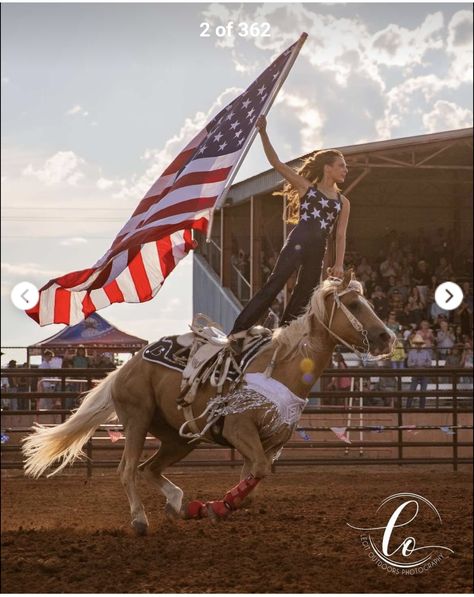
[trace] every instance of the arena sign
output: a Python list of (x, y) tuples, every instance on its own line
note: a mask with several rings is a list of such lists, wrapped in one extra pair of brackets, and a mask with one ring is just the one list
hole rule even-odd
[(443, 560), (447, 552), (454, 553), (451, 548), (440, 545), (432, 545), (418, 544), (415, 535), (426, 536), (426, 528), (432, 529), (433, 525), (430, 519), (434, 518), (442, 524), (441, 516), (435, 506), (423, 496), (412, 493), (403, 492), (389, 496), (382, 501), (376, 513), (384, 521), (388, 521), (380, 526), (364, 527), (355, 526), (349, 523), (346, 524), (355, 530), (364, 531), (360, 538), (363, 548), (367, 551), (370, 558), (382, 569), (394, 574), (409, 575), (421, 574), (431, 569)]

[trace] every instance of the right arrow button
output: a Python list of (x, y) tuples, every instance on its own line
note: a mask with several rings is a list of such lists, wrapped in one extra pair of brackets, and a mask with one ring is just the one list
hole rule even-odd
[(463, 301), (463, 292), (459, 285), (453, 282), (449, 281), (441, 284), (435, 289), (435, 301), (439, 307), (447, 311), (456, 309)]

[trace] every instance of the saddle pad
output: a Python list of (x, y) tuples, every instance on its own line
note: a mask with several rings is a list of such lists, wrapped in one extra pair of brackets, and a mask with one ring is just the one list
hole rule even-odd
[[(159, 340), (152, 343), (147, 346), (142, 354), (144, 360), (162, 365), (182, 372), (185, 369), (189, 355), (190, 347), (183, 347), (177, 343), (177, 335), (163, 337)], [(267, 336), (258, 336), (242, 353), (234, 357), (243, 371), (244, 371), (262, 347), (270, 342), (271, 337)], [(226, 380), (233, 381), (238, 377), (238, 373), (231, 364)], [(183, 351), (178, 355), (174, 354), (181, 349)]]

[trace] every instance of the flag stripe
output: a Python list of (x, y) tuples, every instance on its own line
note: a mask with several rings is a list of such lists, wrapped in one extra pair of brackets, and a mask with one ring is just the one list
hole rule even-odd
[(172, 252), (172, 245), (171, 236), (167, 235), (157, 242), (158, 253), (161, 270), (163, 275), (165, 279), (174, 267), (174, 262)]
[(111, 304), (116, 303), (124, 302), (124, 297), (122, 292), (118, 285), (117, 281), (115, 279), (104, 287), (104, 290), (107, 295), (109, 299)]
[(223, 108), (193, 137), (164, 170), (162, 174), (151, 186), (103, 256), (90, 268), (70, 273), (48, 282), (40, 291), (40, 300), (38, 306), (28, 311), (28, 315), (40, 324), (59, 323), (73, 324), (98, 309), (120, 302), (144, 302), (155, 296), (167, 277), (181, 260), (195, 247), (191, 230), (207, 231), (210, 215), (221, 197), (255, 133), (255, 121), (265, 105), (271, 100), (279, 87), (285, 68), (299, 45), (294, 44), (284, 52), (240, 95)]
[(58, 288), (55, 292), (54, 303), (54, 322), (68, 321), (70, 316), (71, 297), (71, 293), (67, 290), (62, 288)]
[(134, 283), (137, 294), (141, 302), (149, 300), (152, 296), (152, 289), (143, 260), (141, 252), (140, 251), (130, 263), (129, 266), (130, 273)]

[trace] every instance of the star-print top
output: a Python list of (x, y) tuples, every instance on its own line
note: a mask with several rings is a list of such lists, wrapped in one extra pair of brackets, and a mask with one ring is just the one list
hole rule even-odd
[(315, 186), (311, 186), (300, 200), (300, 223), (304, 222), (316, 225), (322, 232), (325, 237), (329, 235), (336, 223), (342, 207), (342, 200), (338, 192), (338, 199), (333, 199), (329, 198), (320, 191)]

